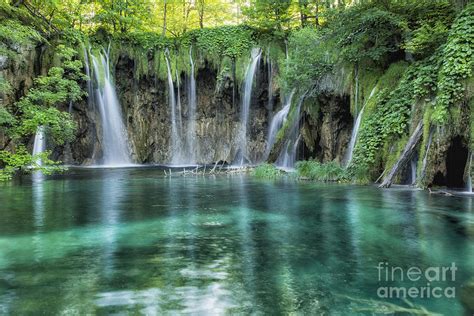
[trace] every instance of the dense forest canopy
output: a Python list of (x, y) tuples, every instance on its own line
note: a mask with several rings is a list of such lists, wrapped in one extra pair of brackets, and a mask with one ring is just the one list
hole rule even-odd
[[(467, 0), (172, 0), (100, 0), (96, 1), (74, 0), (0, 0), (0, 54), (14, 60), (22, 54), (19, 46), (49, 42), (55, 49), (56, 56), (47, 72), (36, 78), (29, 92), (0, 106), (0, 130), (6, 137), (0, 159), (8, 175), (22, 166), (31, 165), (35, 160), (24, 148), (27, 139), (31, 137), (39, 126), (48, 126), (54, 143), (63, 144), (74, 139), (76, 124), (59, 106), (85, 98), (81, 44), (94, 43), (106, 46), (112, 41), (121, 45), (111, 49), (125, 50), (138, 61), (134, 70), (137, 77), (150, 72), (150, 59), (164, 59), (156, 54), (157, 50), (171, 49), (177, 54), (188, 54), (190, 45), (205, 53), (207, 59), (217, 65), (220, 78), (233, 69), (233, 77), (242, 77), (244, 64), (240, 58), (248, 55), (251, 48), (257, 46), (264, 48), (279, 64), (278, 82), (285, 94), (294, 89), (300, 94), (318, 90), (342, 69), (351, 75), (340, 83), (342, 90), (351, 90), (351, 105), (355, 114), (359, 110), (361, 101), (367, 102), (370, 90), (377, 90), (377, 95), (368, 102), (360, 138), (354, 152), (354, 163), (348, 168), (352, 177), (374, 179), (380, 171), (380, 165), (392, 164), (410, 130), (408, 122), (413, 116), (424, 119), (424, 143), (428, 137), (430, 126), (446, 126), (459, 120), (462, 106), (471, 97), (465, 83), (472, 78), (474, 34), (473, 4)], [(0, 76), (0, 93), (8, 96), (11, 89), (9, 82)], [(185, 71), (190, 65), (180, 65), (180, 58), (174, 57), (173, 67)], [(387, 147), (394, 142), (400, 142), (395, 152)], [(355, 77), (358, 82), (354, 93)], [(12, 147), (12, 141), (19, 145)]]

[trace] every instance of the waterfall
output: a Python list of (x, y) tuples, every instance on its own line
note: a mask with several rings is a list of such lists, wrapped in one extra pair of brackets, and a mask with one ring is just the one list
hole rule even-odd
[(266, 151), (266, 156), (267, 158), (275, 142), (276, 136), (278, 132), (285, 122), (290, 109), (292, 100), (295, 91), (294, 89), (284, 103), (285, 104), (282, 109), (277, 112), (273, 117), (269, 128), (267, 144)]
[(196, 112), (197, 106), (196, 83), (194, 69), (194, 62), (192, 56), (192, 46), (189, 53), (190, 65), (190, 73), (188, 89), (188, 124), (186, 136), (186, 140), (188, 147), (188, 151), (189, 155), (190, 163), (195, 163), (196, 161), (197, 148), (196, 129)]
[(93, 97), (94, 99), (94, 93), (92, 85), (92, 79), (90, 70), (90, 66), (89, 55), (88, 51), (90, 51), (90, 45), (87, 51), (85, 47), (82, 43), (83, 54), (84, 56), (84, 62), (85, 72), (88, 78), (87, 81), (88, 102), (89, 107), (90, 106), (94, 103)]
[(304, 100), (306, 93), (300, 97), (297, 105), (290, 128), (287, 139), (284, 143), (276, 162), (276, 165), (280, 167), (285, 169), (289, 169), (294, 168), (296, 160), (296, 155), (299, 142), (301, 138), (300, 131), (299, 120), (300, 122), (300, 114), (301, 106)]
[[(37, 129), (34, 140), (33, 151), (32, 155), (34, 156), (42, 153), (46, 150), (46, 146), (44, 128), (43, 126), (38, 126)], [(37, 165), (42, 166), (42, 161), (39, 157), (36, 162)]]
[[(176, 84), (177, 88), (176, 101), (176, 113), (178, 128), (179, 135), (181, 135), (183, 126), (182, 123), (182, 112), (180, 87), (180, 81), (178, 73), (177, 69), (176, 71), (175, 73), (176, 77)], [(176, 70), (177, 68), (177, 66), (176, 64)]]
[(356, 142), (364, 110), (367, 103), (372, 97), (376, 91), (376, 87), (374, 87), (371, 92), (367, 100), (358, 114), (356, 119), (354, 125), (352, 132), (351, 137), (348, 148), (346, 152), (346, 156), (345, 160), (346, 162), (346, 166), (349, 166), (352, 160), (353, 156), (353, 151), (355, 147)]
[(353, 152), (356, 142), (357, 137), (361, 122), (363, 113), (365, 107), (364, 106), (358, 114), (352, 131), (351, 137), (347, 151), (346, 162), (346, 167), (350, 164), (352, 160)]
[(432, 141), (432, 137), (435, 129), (431, 128), (429, 134), (428, 141), (426, 146), (425, 153), (423, 158), (421, 171), (420, 174), (421, 179), (423, 179), (426, 170), (428, 155), (431, 145)]
[(242, 100), (240, 120), (240, 126), (238, 142), (239, 155), (236, 160), (238, 165), (243, 165), (246, 159), (248, 159), (247, 150), (247, 133), (249, 113), (251, 98), (253, 84), (256, 71), (258, 63), (260, 59), (261, 54), (261, 50), (258, 48), (253, 48), (251, 54), (252, 58), (247, 68), (244, 83), (243, 100)]
[(466, 180), (466, 190), (468, 193), (472, 193), (472, 180), (471, 176), (472, 160), (472, 153), (470, 153), (469, 158), (469, 164), (467, 172), (468, 172), (468, 176)]
[(177, 108), (173, 79), (171, 69), (169, 58), (169, 51), (166, 49), (165, 56), (167, 68), (168, 82), (168, 90), (169, 104), (171, 112), (171, 146), (170, 144), (171, 162), (173, 164), (180, 164), (183, 162), (182, 147), (181, 139), (180, 134), (180, 130), (178, 129)]
[(101, 52), (98, 56), (91, 55), (92, 59), (95, 78), (97, 85), (95, 96), (95, 102), (100, 114), (102, 125), (102, 149), (103, 153), (102, 164), (108, 166), (118, 166), (131, 164), (131, 159), (128, 144), (128, 138), (126, 129), (122, 118), (121, 107), (112, 80), (110, 72), (109, 57), (106, 51), (103, 55)]
[(273, 65), (268, 50), (267, 54), (267, 58), (268, 72), (267, 76), (268, 76), (268, 102), (267, 106), (269, 113), (270, 119), (272, 114), (274, 102), (273, 97)]
[(415, 185), (416, 184), (417, 172), (417, 158), (416, 156), (411, 160), (410, 165), (411, 176), (410, 183), (411, 185)]

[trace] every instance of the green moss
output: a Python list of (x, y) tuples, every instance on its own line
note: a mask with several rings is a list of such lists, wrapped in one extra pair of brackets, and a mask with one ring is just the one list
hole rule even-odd
[(1, 73), (0, 75), (0, 96), (3, 95), (10, 93), (11, 89), (11, 87), (10, 83), (6, 80), (5, 79)]
[(474, 97), (472, 97), (469, 102), (470, 112), (470, 149), (474, 154)]

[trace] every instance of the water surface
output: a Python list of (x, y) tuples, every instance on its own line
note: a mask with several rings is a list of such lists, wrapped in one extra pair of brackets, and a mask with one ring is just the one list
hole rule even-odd
[[(431, 196), (425, 192), (401, 188), (382, 190), (372, 187), (299, 183), (291, 180), (261, 181), (244, 176), (192, 177), (165, 177), (159, 168), (132, 168), (128, 169), (74, 169), (63, 175), (33, 179), (25, 177), (13, 183), (0, 185), (0, 314), (121, 313), (161, 314), (167, 312), (203, 314), (248, 313), (287, 314), (293, 312), (304, 314), (354, 314), (368, 307), (367, 299), (379, 300), (376, 289), (381, 286), (376, 267), (380, 261), (404, 268), (457, 265), (455, 287), (474, 277), (474, 217), (471, 198)], [(462, 308), (458, 298), (411, 300), (433, 312), (461, 314)], [(404, 280), (389, 285), (414, 286)], [(389, 303), (402, 304), (400, 300), (388, 299)], [(425, 282), (415, 282), (415, 286), (423, 286)]]

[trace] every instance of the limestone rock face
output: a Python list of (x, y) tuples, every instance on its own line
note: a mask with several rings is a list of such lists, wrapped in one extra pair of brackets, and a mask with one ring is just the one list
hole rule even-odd
[[(37, 62), (38, 58), (38, 50), (33, 46), (17, 46), (11, 47), (17, 54), (15, 59), (0, 54), (0, 75), (9, 85), (10, 89), (5, 93), (0, 93), (0, 107), (10, 105), (17, 101), (26, 94), (27, 90), (32, 86), (33, 80), (38, 72)], [(11, 149), (15, 147), (15, 145), (0, 129), (0, 149)]]
[[(323, 162), (329, 162), (335, 160), (342, 163), (351, 135), (352, 127), (353, 123), (353, 119), (350, 113), (350, 105), (348, 96), (334, 96), (322, 95), (317, 98), (321, 108), (319, 120), (314, 125), (309, 124), (308, 128), (315, 130), (320, 126), (319, 133), (313, 136), (318, 146), (312, 150), (311, 155), (315, 156)], [(318, 137), (320, 142), (317, 142)]]
[[(133, 161), (137, 163), (149, 163), (166, 164), (172, 162), (171, 141), (171, 112), (168, 100), (168, 85), (166, 81), (152, 75), (137, 78), (135, 61), (126, 55), (121, 54), (115, 61), (112, 71), (116, 88), (129, 138)], [(196, 72), (196, 81), (197, 103), (194, 142), (195, 156), (195, 163), (213, 163), (217, 161), (232, 162), (238, 153), (238, 137), (240, 126), (241, 90), (243, 82), (235, 82), (231, 73), (219, 74), (211, 64), (204, 61)], [(342, 96), (329, 92), (325, 92), (309, 99), (302, 107), (300, 118), (301, 141), (299, 142), (297, 159), (314, 158), (323, 162), (335, 160), (342, 162), (350, 136), (353, 122), (349, 109), (349, 98), (346, 94)], [(261, 62), (254, 81), (247, 131), (248, 160), (252, 163), (259, 163), (266, 159), (266, 151), (268, 128), (273, 114), (281, 108), (280, 92), (276, 81), (269, 82), (269, 73), (268, 64)], [(102, 128), (98, 109), (85, 98), (71, 105), (71, 114), (77, 124), (76, 138), (72, 143), (61, 146), (48, 145), (53, 152), (52, 158), (62, 161), (67, 164), (88, 165), (100, 162), (102, 155), (101, 142)], [(45, 73), (53, 63), (54, 53), (50, 47), (41, 46), (22, 48), (20, 62), (14, 63), (2, 57), (0, 72), (12, 85), (12, 92), (3, 97), (3, 104), (11, 104), (19, 99), (31, 86), (35, 77)], [(181, 122), (182, 146), (186, 148), (186, 136), (190, 123), (188, 92), (189, 77), (183, 72), (180, 76), (179, 96), (181, 103)], [(275, 162), (282, 146), (281, 140), (275, 144), (268, 159)], [(0, 135), (0, 141), (3, 148), (8, 141), (4, 135)], [(68, 110), (70, 104), (63, 104), (58, 107), (64, 111)], [(272, 97), (270, 103), (268, 92), (270, 86), (272, 91)], [(179, 95), (175, 79), (175, 94)], [(83, 88), (87, 91), (87, 83), (83, 82)]]
[[(118, 95), (125, 114), (125, 121), (135, 160), (139, 163), (170, 163), (172, 159), (170, 149), (171, 127), (171, 111), (168, 102), (168, 86), (166, 82), (152, 77), (146, 77), (136, 80), (133, 76), (133, 61), (123, 56), (118, 61), (115, 71)], [(217, 161), (223, 161), (232, 162), (237, 152), (237, 137), (240, 126), (239, 118), (240, 108), (240, 101), (238, 96), (233, 104), (234, 81), (226, 76), (221, 86), (217, 87), (217, 71), (207, 64), (197, 71), (196, 78), (197, 104), (196, 116), (195, 155), (197, 163), (211, 163)], [(265, 107), (268, 97), (264, 64), (256, 79), (256, 84), (252, 94), (248, 132), (248, 139), (249, 157), (252, 162), (259, 162), (264, 156), (268, 111)], [(186, 147), (185, 138), (189, 125), (189, 108), (187, 90), (188, 79), (183, 72), (180, 79), (181, 128), (183, 147)], [(176, 96), (178, 91), (175, 85)]]
[[(305, 103), (300, 115), (300, 132), (302, 139), (298, 146), (297, 155), (298, 160), (308, 159), (312, 158), (322, 162), (328, 162), (333, 161), (342, 162), (344, 158), (351, 135), (353, 119), (350, 113), (350, 105), (348, 96), (341, 96), (334, 94), (326, 93), (322, 93), (314, 97), (309, 97)], [(278, 157), (284, 138), (277, 141), (270, 153), (269, 160), (274, 162)]]

